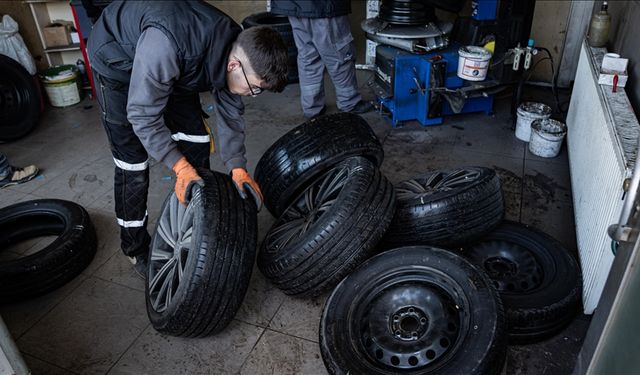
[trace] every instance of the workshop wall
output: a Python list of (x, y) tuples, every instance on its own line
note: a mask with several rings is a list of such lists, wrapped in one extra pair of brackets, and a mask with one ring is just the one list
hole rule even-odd
[[(564, 42), (568, 24), (568, 17), (571, 4), (569, 1), (555, 1), (537, 1), (535, 8), (533, 21), (532, 25), (531, 36), (535, 41), (536, 45), (548, 48), (552, 54), (556, 71), (559, 67), (562, 57)], [(550, 82), (552, 78), (551, 69), (550, 65), (547, 60), (540, 63), (532, 74), (531, 80), (538, 81)], [(542, 52), (534, 58), (534, 63), (542, 58), (546, 57), (546, 53)]]
[[(629, 58), (628, 72), (629, 76), (625, 89), (636, 115), (640, 117), (640, 37), (640, 23), (636, 22), (640, 19), (640, 1), (636, 0), (632, 1), (609, 1), (609, 12), (612, 18), (609, 36), (608, 50), (620, 54), (622, 57)], [(601, 8), (599, 4), (596, 4), (597, 9)]]

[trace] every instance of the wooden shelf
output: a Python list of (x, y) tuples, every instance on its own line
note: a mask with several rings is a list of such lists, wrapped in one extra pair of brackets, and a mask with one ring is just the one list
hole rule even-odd
[(48, 48), (43, 51), (46, 53), (53, 53), (69, 51), (79, 51), (80, 49), (80, 45), (79, 43), (75, 43), (68, 46), (64, 46)]

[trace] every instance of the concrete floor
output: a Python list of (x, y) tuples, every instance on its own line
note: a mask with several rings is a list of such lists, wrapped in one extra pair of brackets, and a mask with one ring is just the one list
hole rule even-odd
[[(44, 198), (60, 198), (74, 201), (87, 208), (95, 225), (99, 240), (97, 256), (84, 272), (67, 285), (47, 295), (18, 304), (0, 306), (0, 312), (34, 374), (325, 374), (318, 346), (318, 325), (325, 296), (311, 300), (294, 299), (273, 288), (256, 268), (243, 305), (232, 324), (219, 335), (202, 339), (187, 339), (163, 336), (154, 331), (146, 316), (143, 281), (136, 277), (129, 262), (120, 252), (118, 230), (113, 211), (113, 162), (95, 102), (87, 99), (72, 108), (48, 108), (36, 130), (24, 139), (0, 147), (14, 165), (37, 164), (43, 173), (29, 183), (0, 190), (0, 208), (21, 201)], [(509, 119), (508, 97), (497, 101), (494, 116), (475, 114), (448, 118), (443, 126), (423, 128), (412, 122), (394, 130), (377, 112), (364, 115), (384, 145), (386, 157), (381, 171), (394, 183), (432, 169), (469, 165), (494, 167), (501, 176), (506, 200), (506, 218), (534, 226), (550, 234), (575, 253), (576, 246), (567, 152), (565, 147), (556, 159), (543, 159), (529, 153), (524, 143), (515, 138)], [(299, 106), (299, 85), (289, 85), (282, 94), (267, 93), (246, 100), (247, 142), (249, 169), (253, 170), (261, 155), (276, 139), (303, 120)], [(510, 347), (505, 374), (569, 374), (589, 323), (589, 317), (579, 316), (567, 329), (549, 340), (535, 345)], [(148, 213), (152, 222), (156, 220), (162, 203), (174, 185), (173, 173), (155, 161), (150, 168), (151, 183)], [(259, 240), (263, 237), (275, 219), (264, 209), (259, 215)], [(43, 245), (32, 242), (10, 249), (15, 253), (29, 254)], [(373, 99), (366, 83), (369, 73), (359, 72), (362, 91), (366, 98)], [(329, 113), (336, 111), (331, 85), (327, 85)], [(210, 95), (202, 95), (203, 109), (211, 104)], [(212, 158), (213, 169), (223, 170), (215, 154)], [(2, 256), (18, 256), (4, 252)]]

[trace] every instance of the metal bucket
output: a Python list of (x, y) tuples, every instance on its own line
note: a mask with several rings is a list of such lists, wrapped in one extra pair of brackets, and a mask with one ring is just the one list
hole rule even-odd
[(78, 71), (76, 65), (62, 65), (47, 69), (43, 77), (43, 84), (51, 105), (55, 107), (65, 107), (79, 103), (81, 99), (80, 85), (78, 79)]
[(533, 121), (531, 127), (532, 131), (529, 146), (530, 152), (538, 156), (548, 158), (556, 157), (559, 153), (565, 136), (567, 132), (567, 128), (564, 123), (553, 119), (540, 119)]
[(522, 102), (517, 109), (517, 121), (515, 134), (517, 138), (526, 142), (529, 142), (531, 137), (531, 125), (534, 120), (541, 119), (546, 119), (550, 118), (552, 110), (548, 105), (542, 103), (532, 102)]

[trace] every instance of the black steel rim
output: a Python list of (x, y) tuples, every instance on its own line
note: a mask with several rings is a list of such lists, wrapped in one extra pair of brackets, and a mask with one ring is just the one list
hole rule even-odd
[(11, 126), (22, 120), (23, 117), (27, 115), (30, 105), (31, 96), (30, 97), (28, 88), (20, 84), (22, 81), (14, 79), (10, 76), (5, 76), (0, 81), (0, 126), (4, 125)]
[(148, 279), (148, 294), (151, 305), (156, 312), (162, 313), (170, 306), (177, 291), (184, 279), (185, 270), (192, 254), (191, 248), (198, 245), (193, 242), (193, 230), (196, 207), (201, 207), (202, 189), (196, 187), (192, 192), (192, 196), (189, 204), (185, 206), (179, 202), (174, 193), (170, 197), (161, 214), (151, 248), (151, 253), (149, 261)]
[(525, 247), (512, 242), (501, 240), (492, 240), (482, 242), (469, 249), (467, 256), (474, 263), (482, 266), (500, 293), (513, 294), (520, 294), (530, 292), (537, 289), (542, 285), (544, 278), (544, 273), (543, 269), (534, 253)]
[(400, 269), (388, 274), (384, 278), (374, 281), (367, 291), (354, 301), (349, 312), (349, 334), (355, 349), (365, 355), (369, 362), (377, 368), (383, 368), (399, 373), (419, 370), (428, 371), (436, 369), (453, 355), (468, 332), (470, 324), (469, 304), (462, 289), (455, 280), (440, 271), (431, 268), (414, 266), (409, 269)]
[(463, 189), (475, 183), (481, 177), (481, 170), (477, 168), (465, 168), (451, 171), (443, 171), (435, 172), (423, 178), (416, 179), (412, 179), (401, 182), (395, 190), (398, 200), (422, 199), (433, 194), (440, 192), (445, 192)]

